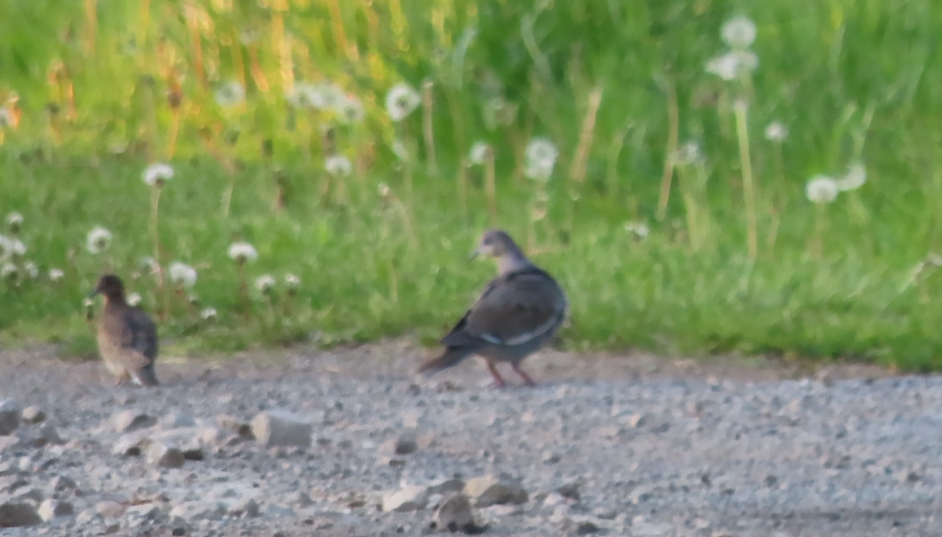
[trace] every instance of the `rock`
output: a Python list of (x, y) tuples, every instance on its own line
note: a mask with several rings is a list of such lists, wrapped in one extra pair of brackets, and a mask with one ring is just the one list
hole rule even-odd
[(217, 421), (222, 429), (233, 432), (243, 439), (250, 440), (254, 440), (255, 438), (251, 425), (232, 416), (226, 415), (221, 415), (217, 417)]
[(7, 498), (7, 499), (0, 498), (0, 528), (20, 527), (33, 526), (42, 523), (42, 519), (37, 512), (36, 508), (32, 504)]
[(62, 439), (54, 425), (47, 422), (41, 424), (39, 427), (39, 442), (43, 445), (53, 444), (54, 445), (62, 445), (66, 442)]
[(180, 468), (184, 465), (185, 459), (183, 451), (176, 447), (164, 442), (154, 442), (148, 447), (147, 454), (148, 463), (163, 468)]
[(434, 521), (436, 528), (453, 532), (459, 531), (470, 534), (475, 533), (479, 533), (480, 529), (475, 520), (472, 510), (471, 502), (467, 495), (460, 493), (456, 493), (445, 499), (441, 504), (435, 514)]
[(45, 412), (40, 408), (36, 406), (30, 406), (23, 409), (21, 415), (21, 422), (29, 424), (37, 424), (43, 422), (46, 418)]
[(127, 527), (132, 528), (138, 527), (145, 524), (157, 521), (164, 516), (164, 512), (159, 506), (152, 503), (130, 506), (124, 513), (124, 517), (127, 522)]
[(112, 453), (116, 455), (125, 456), (140, 456), (148, 444), (150, 440), (148, 435), (149, 431), (137, 431), (137, 432), (126, 434), (119, 437), (112, 448)]
[(580, 499), (580, 489), (582, 485), (581, 480), (572, 480), (556, 488), (556, 492), (566, 498), (577, 501)]
[(407, 486), (400, 490), (383, 496), (382, 505), (383, 512), (403, 512), (419, 510), (425, 507), (428, 501), (428, 493), (426, 487), (422, 486)]
[(265, 505), (264, 514), (267, 518), (293, 518), (297, 516), (295, 512), (292, 508), (271, 504)]
[(502, 480), (492, 475), (470, 479), (465, 486), (464, 491), (475, 507), (485, 507), (500, 504), (522, 504), (527, 502), (529, 498), (527, 491), (518, 484), (507, 480)]
[(166, 429), (174, 429), (195, 427), (196, 423), (193, 417), (187, 414), (181, 413), (172, 413), (165, 416), (159, 420), (159, 425)]
[(127, 433), (150, 427), (156, 423), (156, 419), (144, 413), (131, 409), (119, 412), (111, 417), (110, 422), (113, 430), (120, 433)]
[(311, 446), (313, 428), (311, 423), (302, 417), (282, 410), (260, 412), (252, 421), (252, 432), (257, 441), (266, 447), (289, 446), (307, 447)]
[(47, 522), (57, 517), (68, 516), (72, 516), (74, 513), (74, 507), (70, 502), (51, 499), (47, 499), (41, 503), (38, 509), (38, 514), (43, 520)]
[(461, 492), (465, 486), (465, 482), (461, 479), (457, 477), (447, 479), (430, 483), (427, 487), (428, 494), (443, 494), (457, 492)]
[(51, 480), (50, 488), (54, 494), (56, 492), (73, 491), (77, 489), (77, 484), (72, 478), (66, 475), (58, 475)]
[(229, 503), (227, 507), (227, 515), (234, 517), (242, 517), (253, 518), (259, 515), (259, 506), (254, 498), (241, 498)]
[(599, 533), (602, 529), (592, 520), (585, 518), (579, 519), (567, 519), (563, 525), (564, 531), (569, 535), (573, 535), (577, 536), (588, 535)]
[(179, 504), (170, 511), (169, 515), (171, 519), (178, 517), (188, 522), (204, 520), (217, 520), (223, 517), (226, 513), (226, 506), (220, 502), (212, 501), (190, 501)]
[(196, 461), (200, 461), (204, 459), (203, 446), (201, 440), (203, 430), (195, 427), (175, 429), (159, 433), (150, 436), (150, 441), (157, 443), (162, 443), (177, 449), (182, 452), (183, 456), (186, 460)]
[(124, 513), (126, 509), (125, 505), (116, 501), (106, 500), (94, 504), (93, 511), (105, 519), (113, 519), (121, 517)]
[(0, 493), (11, 493), (20, 488), (27, 486), (30, 482), (24, 477), (16, 474), (13, 474), (0, 477)]
[(384, 449), (389, 453), (395, 455), (404, 455), (414, 453), (418, 448), (417, 436), (414, 431), (406, 431), (400, 435), (397, 439), (390, 441)]
[(19, 427), (21, 420), (22, 409), (18, 403), (11, 399), (0, 401), (0, 436), (4, 436), (9, 435)]

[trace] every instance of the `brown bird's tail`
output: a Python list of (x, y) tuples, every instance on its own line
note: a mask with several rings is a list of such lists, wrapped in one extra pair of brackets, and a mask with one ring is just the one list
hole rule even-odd
[(443, 354), (436, 358), (426, 361), (419, 367), (418, 372), (424, 372), (433, 373), (456, 365), (466, 358), (474, 353), (474, 349), (462, 346), (457, 347), (448, 347)]

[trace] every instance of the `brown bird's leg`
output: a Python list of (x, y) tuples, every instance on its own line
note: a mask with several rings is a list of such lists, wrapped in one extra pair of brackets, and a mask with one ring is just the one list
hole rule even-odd
[(518, 364), (514, 363), (513, 362), (512, 367), (513, 371), (519, 375), (524, 381), (528, 386), (536, 386), (537, 384), (528, 374), (521, 369)]
[(503, 379), (495, 367), (494, 363), (490, 361), (485, 359), (488, 369), (494, 379), (493, 386), (499, 388), (504, 387), (506, 384), (505, 380)]

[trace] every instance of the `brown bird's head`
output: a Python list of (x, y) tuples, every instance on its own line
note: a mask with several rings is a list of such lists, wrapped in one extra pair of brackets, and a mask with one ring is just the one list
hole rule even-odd
[(105, 296), (107, 301), (123, 301), (125, 292), (123, 282), (118, 276), (111, 274), (107, 274), (100, 277), (95, 288), (89, 296), (93, 296), (101, 294)]
[(503, 273), (522, 268), (530, 264), (526, 257), (508, 233), (500, 229), (491, 229), (483, 233), (476, 249), (472, 252), (471, 257), (473, 259), (481, 255), (491, 257), (497, 260), (499, 271)]

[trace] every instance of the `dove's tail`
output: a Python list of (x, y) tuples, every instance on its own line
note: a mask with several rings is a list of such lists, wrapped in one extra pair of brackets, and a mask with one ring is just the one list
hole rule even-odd
[(472, 347), (464, 346), (455, 346), (446, 348), (444, 353), (436, 358), (424, 362), (419, 368), (419, 372), (427, 372), (431, 373), (446, 369), (456, 365), (466, 358), (474, 353), (476, 349)]
[(159, 382), (156, 375), (154, 364), (150, 364), (141, 368), (132, 375), (132, 378), (135, 383), (144, 386), (158, 386)]

